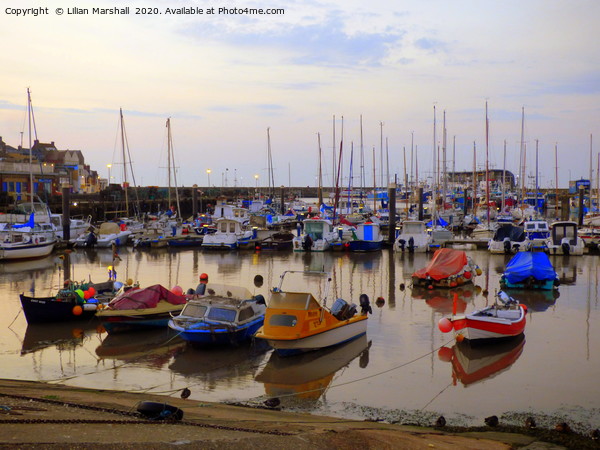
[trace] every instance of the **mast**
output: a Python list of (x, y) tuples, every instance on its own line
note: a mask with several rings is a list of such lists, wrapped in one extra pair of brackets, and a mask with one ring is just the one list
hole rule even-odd
[(406, 212), (408, 212), (408, 174), (406, 162), (406, 148), (407, 147), (403, 146), (403, 151), (404, 171), (404, 176), (405, 196), (405, 200), (404, 198)]
[(435, 214), (436, 210), (437, 194), (436, 189), (437, 191), (437, 154), (436, 129), (436, 107), (434, 104), (433, 109), (434, 114), (433, 127), (433, 151), (432, 158), (433, 162), (432, 173), (432, 201), (433, 207), (431, 215), (433, 221)]
[(376, 163), (375, 150), (375, 146), (373, 146), (373, 198), (373, 208), (374, 214), (377, 210), (377, 200), (376, 175)]
[(31, 136), (32, 138), (31, 127), (32, 116), (31, 105), (31, 97), (30, 90), (31, 89), (27, 88), (28, 106), (28, 129), (29, 151), (29, 158), (30, 180), (30, 191), (31, 201), (30, 205), (32, 214), (34, 211), (34, 207), (33, 203), (34, 199), (34, 186), (33, 181), (32, 158), (32, 143)]
[(124, 122), (122, 108), (120, 108), (120, 119), (121, 141), (122, 146), (123, 168), (123, 187), (125, 195), (125, 202), (126, 216), (129, 216), (129, 208), (128, 191), (127, 172), (125, 138), (124, 126)]
[(410, 176), (411, 194), (411, 198), (414, 185), (413, 174), (413, 159), (414, 139), (414, 131), (411, 131), (411, 143), (410, 164)]
[(386, 144), (386, 176), (385, 183), (383, 187), (386, 188), (390, 180), (389, 173), (389, 153), (388, 142), (388, 138), (387, 136), (385, 140)]
[(555, 143), (555, 218), (559, 219), (558, 218), (558, 200), (559, 202), (558, 193), (558, 169), (557, 148), (557, 143)]
[(361, 191), (360, 195), (362, 201), (362, 197), (365, 186), (365, 174), (364, 157), (363, 134), (362, 113), (360, 116), (360, 173), (360, 185)]
[(593, 149), (592, 142), (592, 134), (590, 134), (590, 143), (589, 160), (589, 164), (590, 168), (589, 171), (590, 177), (589, 175), (590, 190), (589, 211), (591, 215), (592, 209), (592, 190), (593, 172), (593, 168), (592, 147)]
[(339, 187), (341, 170), (342, 164), (341, 165), (342, 160), (343, 138), (343, 115), (342, 118), (342, 127), (340, 145), (339, 156), (337, 170), (337, 174), (335, 184), (334, 208), (333, 211), (333, 219), (335, 222), (336, 216), (336, 211), (338, 207), (340, 194), (340, 189)]
[(380, 121), (380, 188), (384, 188), (383, 175), (383, 123), (384, 122)]
[(505, 206), (505, 184), (506, 162), (506, 140), (504, 140), (503, 153), (503, 163), (502, 184), (502, 190), (501, 211), (504, 212)]
[(320, 133), (317, 133), (318, 139), (318, 154), (319, 158), (318, 171), (318, 197), (319, 209), (323, 203), (322, 182), (322, 153), (320, 137)]
[(333, 115), (333, 120), (332, 124), (333, 128), (332, 151), (332, 156), (333, 160), (332, 165), (332, 189), (335, 189), (335, 185), (336, 165), (336, 144), (335, 115)]
[(485, 106), (486, 122), (486, 126), (485, 130), (486, 136), (486, 164), (485, 168), (486, 174), (486, 200), (487, 220), (487, 224), (489, 229), (490, 217), (490, 193), (489, 170), (489, 130), (488, 107), (487, 100)]
[(270, 134), (270, 129), (268, 126), (267, 131), (267, 142), (268, 146), (267, 150), (268, 160), (268, 169), (269, 189), (269, 193), (272, 199), (274, 196), (274, 188), (275, 190), (274, 181), (274, 175), (272, 161), (271, 145)]
[(476, 216), (477, 206), (477, 183), (476, 162), (477, 158), (476, 157), (476, 143), (477, 142), (473, 141), (473, 178), (472, 176), (473, 184), (473, 194), (472, 198), (473, 210), (473, 216)]
[(441, 211), (443, 212), (445, 211), (445, 207), (447, 191), (447, 160), (446, 155), (447, 157), (446, 144), (447, 144), (446, 140), (447, 136), (446, 123), (446, 112), (444, 109), (443, 114), (443, 127), (442, 150), (442, 161), (443, 159), (442, 176), (443, 190)]
[(538, 157), (539, 143), (539, 139), (535, 139), (536, 145), (536, 162), (535, 183), (535, 190), (536, 188), (535, 195), (535, 208), (534, 208), (537, 212), (538, 206), (538, 192), (539, 188), (538, 175)]
[(171, 199), (171, 138), (170, 121), (169, 117), (166, 122), (167, 132), (167, 153), (168, 167), (167, 165), (168, 173), (168, 208), (171, 208), (172, 204)]
[(524, 202), (524, 198), (525, 184), (524, 180), (525, 176), (525, 164), (524, 131), (524, 107), (523, 105), (522, 110), (521, 132), (520, 147), (519, 175), (521, 179), (521, 203)]
[(169, 172), (168, 178), (169, 188), (168, 186), (169, 198), (169, 207), (171, 204), (171, 170), (173, 170), (173, 177), (175, 185), (175, 193), (177, 209), (177, 217), (180, 218), (181, 216), (180, 201), (179, 201), (177, 180), (176, 175), (176, 171), (173, 146), (170, 119), (169, 117), (167, 120), (168, 140), (167, 138), (168, 146), (168, 174)]

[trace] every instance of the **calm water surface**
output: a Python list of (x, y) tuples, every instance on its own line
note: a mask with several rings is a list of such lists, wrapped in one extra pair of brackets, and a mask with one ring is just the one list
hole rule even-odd
[[(17, 294), (30, 291), (39, 296), (52, 295), (65, 279), (105, 281), (113, 253), (100, 250), (76, 251), (64, 259), (54, 256), (41, 260), (0, 265), (0, 377), (56, 382), (75, 386), (178, 395), (181, 388), (190, 387), (193, 400), (260, 403), (270, 396), (279, 396), (284, 407), (355, 418), (430, 423), (441, 413), (454, 424), (482, 424), (482, 418), (495, 413), (506, 422), (520, 423), (524, 414), (534, 414), (550, 427), (559, 418), (567, 419), (583, 431), (600, 426), (600, 352), (599, 257), (595, 255), (552, 259), (562, 281), (558, 294), (514, 293), (515, 297), (530, 306), (524, 339), (480, 349), (455, 344), (450, 335), (438, 332), (437, 321), (452, 310), (452, 298), (447, 291), (412, 291), (409, 276), (428, 262), (430, 255), (402, 256), (385, 251), (373, 254), (211, 253), (192, 250), (173, 252), (168, 249), (148, 251), (120, 250), (121, 259), (116, 265), (120, 281), (131, 277), (143, 286), (159, 283), (168, 286), (195, 287), (200, 273), (208, 273), (212, 282), (240, 285), (267, 297), (269, 288), (276, 285), (283, 270), (327, 270), (333, 274), (335, 295), (357, 303), (360, 293), (368, 293), (373, 305), (367, 336), (342, 347), (292, 358), (277, 358), (268, 348), (252, 345), (235, 349), (203, 350), (190, 347), (166, 330), (107, 336), (97, 322), (28, 327)], [(480, 251), (467, 252), (483, 270), (483, 275), (475, 279), (475, 286), (460, 290), (459, 309), (468, 310), (491, 303), (501, 274), (509, 258)], [(263, 275), (264, 285), (257, 287), (253, 282), (255, 275)], [(374, 302), (379, 296), (385, 300), (379, 307)]]

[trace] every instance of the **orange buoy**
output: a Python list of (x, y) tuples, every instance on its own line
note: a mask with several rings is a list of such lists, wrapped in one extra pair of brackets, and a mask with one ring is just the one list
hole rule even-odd
[(83, 310), (81, 306), (79, 305), (77, 305), (73, 307), (72, 312), (75, 316), (80, 316), (82, 314)]

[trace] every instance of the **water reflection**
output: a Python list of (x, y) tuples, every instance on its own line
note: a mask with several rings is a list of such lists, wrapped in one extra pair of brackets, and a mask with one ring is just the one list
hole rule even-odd
[(364, 334), (359, 338), (347, 343), (332, 348), (289, 357), (280, 357), (273, 351), (267, 364), (256, 377), (256, 381), (264, 383), (265, 393), (270, 397), (278, 397), (284, 403), (292, 401), (304, 400), (314, 401), (318, 400), (329, 386), (335, 375), (338, 371), (347, 366), (356, 358), (360, 356), (359, 363), (360, 368), (366, 368), (369, 362), (369, 350), (371, 343)]
[(98, 357), (103, 360), (114, 360), (135, 363), (148, 367), (160, 368), (166, 365), (171, 359), (177, 350), (186, 344), (178, 335), (169, 328), (164, 329), (160, 329), (140, 331), (133, 333), (108, 334), (103, 339), (101, 345), (96, 348), (95, 352)]
[(560, 297), (560, 293), (558, 289), (546, 290), (537, 289), (539, 290), (530, 289), (532, 290), (516, 289), (505, 289), (506, 293), (528, 307), (529, 311), (543, 312), (555, 304), (556, 300)]
[(427, 305), (437, 312), (446, 314), (453, 313), (454, 295), (457, 294), (456, 313), (464, 313), (468, 303), (471, 303), (476, 296), (480, 294), (482, 290), (478, 285), (468, 284), (460, 287), (448, 289), (429, 289), (422, 287), (412, 287), (412, 299), (425, 300)]
[(37, 324), (28, 324), (25, 333), (22, 344), (21, 355), (32, 353), (51, 347), (55, 347), (59, 350), (68, 350), (83, 346), (84, 342), (92, 336), (102, 332), (101, 327), (95, 319), (94, 321), (70, 322), (68, 325), (63, 323)]
[(459, 380), (465, 387), (470, 385), (497, 375), (502, 372), (509, 369), (521, 355), (524, 347), (525, 341), (524, 335), (522, 334), (511, 339), (495, 343), (487, 343), (484, 345), (475, 345), (471, 344), (466, 341), (458, 342), (451, 348), (447, 347), (442, 347), (437, 354), (442, 361), (451, 362), (452, 366), (452, 379), (455, 386)]

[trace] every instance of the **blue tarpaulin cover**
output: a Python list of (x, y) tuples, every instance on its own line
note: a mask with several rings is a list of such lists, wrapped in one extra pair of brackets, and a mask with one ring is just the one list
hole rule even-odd
[(545, 280), (552, 280), (556, 278), (556, 273), (547, 254), (542, 252), (518, 252), (509, 262), (506, 267), (504, 274), (508, 282), (513, 284), (521, 282), (531, 276), (540, 281)]
[[(444, 219), (440, 217), (439, 219), (438, 217), (435, 223), (435, 224), (444, 227), (448, 225), (448, 223)], [(426, 224), (427, 227), (431, 227), (434, 225), (434, 221), (432, 220)]]

